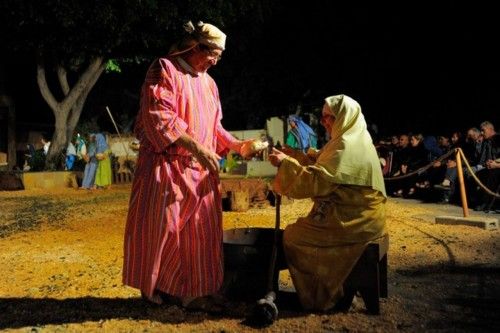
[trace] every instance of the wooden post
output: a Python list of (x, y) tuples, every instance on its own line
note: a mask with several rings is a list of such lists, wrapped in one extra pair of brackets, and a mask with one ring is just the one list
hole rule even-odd
[(229, 196), (230, 204), (230, 210), (232, 211), (236, 211), (243, 212), (248, 210), (249, 208), (249, 192), (247, 191), (231, 191)]
[(460, 187), (460, 191), (462, 204), (463, 212), (464, 217), (468, 217), (469, 213), (468, 211), (468, 207), (466, 193), (462, 167), (460, 151), (458, 148), (456, 151), (456, 159), (458, 176)]

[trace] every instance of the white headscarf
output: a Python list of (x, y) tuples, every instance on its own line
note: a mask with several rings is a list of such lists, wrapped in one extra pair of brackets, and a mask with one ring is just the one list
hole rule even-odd
[(335, 118), (330, 135), (332, 137), (325, 146), (320, 151), (316, 163), (323, 167), (330, 174), (333, 183), (367, 186), (379, 191), (386, 197), (385, 187), (380, 162), (371, 137), (367, 129), (367, 125), (363, 115), (359, 104), (351, 98), (345, 95), (330, 96), (326, 98), (323, 113), (330, 114)]

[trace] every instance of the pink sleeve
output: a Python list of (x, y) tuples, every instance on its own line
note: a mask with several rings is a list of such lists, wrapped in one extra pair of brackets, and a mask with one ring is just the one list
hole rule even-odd
[(141, 104), (141, 117), (144, 133), (156, 152), (165, 151), (167, 147), (178, 139), (186, 130), (188, 126), (177, 114), (176, 99), (176, 86), (175, 77), (172, 73), (174, 69), (167, 59), (159, 59), (149, 69), (142, 89)]
[(224, 129), (220, 123), (219, 122), (216, 128), (217, 146), (217, 154), (222, 155), (226, 155), (230, 149), (236, 150), (236, 146), (240, 141), (237, 139), (226, 130)]

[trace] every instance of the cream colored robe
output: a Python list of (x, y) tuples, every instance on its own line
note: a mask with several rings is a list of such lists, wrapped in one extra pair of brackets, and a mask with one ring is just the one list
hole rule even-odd
[(336, 184), (331, 182), (331, 176), (323, 167), (316, 165), (302, 166), (296, 159), (289, 157), (282, 162), (274, 183), (275, 190), (279, 193), (294, 198), (313, 198), (314, 205), (308, 216), (299, 218), (296, 223), (289, 225), (284, 232), (284, 249), (291, 276), (303, 307), (308, 310), (325, 311), (331, 309), (342, 295), (342, 284), (363, 252), (368, 242), (386, 234), (385, 215), (385, 206), (386, 198), (383, 193), (367, 186)]

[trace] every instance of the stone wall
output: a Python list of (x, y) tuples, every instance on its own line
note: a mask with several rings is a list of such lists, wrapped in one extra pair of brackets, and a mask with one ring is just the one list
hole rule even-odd
[(22, 178), (25, 189), (32, 189), (36, 188), (41, 189), (64, 188), (67, 187), (78, 188), (76, 173), (71, 171), (55, 171), (53, 172), (27, 172), (23, 173)]

